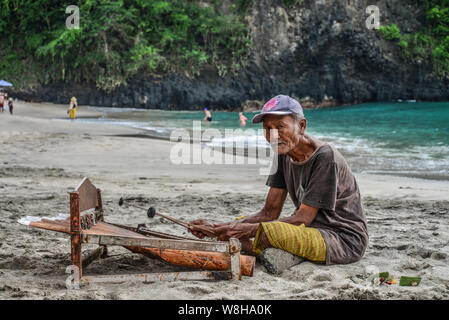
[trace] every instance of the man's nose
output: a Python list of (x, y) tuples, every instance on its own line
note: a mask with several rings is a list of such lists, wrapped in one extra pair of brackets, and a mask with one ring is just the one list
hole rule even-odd
[(277, 142), (279, 139), (279, 133), (277, 129), (273, 129), (271, 130), (270, 131), (270, 140), (274, 141), (272, 142)]

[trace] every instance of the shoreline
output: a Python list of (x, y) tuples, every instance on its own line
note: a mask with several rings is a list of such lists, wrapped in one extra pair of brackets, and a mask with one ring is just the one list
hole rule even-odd
[[(319, 101), (313, 99), (307, 96), (302, 98), (293, 95), (293, 97), (299, 101), (304, 109), (324, 109), (338, 107), (345, 107), (357, 105), (365, 103), (405, 103), (428, 102), (449, 102), (449, 100), (431, 99), (410, 99), (410, 97), (400, 97), (390, 100), (365, 100), (361, 99), (350, 102), (341, 102), (334, 98), (325, 96)], [(263, 106), (266, 101), (265, 100), (248, 100), (242, 101), (238, 107), (231, 107), (227, 108), (210, 106), (213, 110), (225, 112), (248, 112), (259, 111)], [(5, 91), (11, 96), (19, 97), (22, 102), (32, 104), (56, 104), (58, 103), (42, 100), (44, 99), (36, 99), (32, 98), (33, 93), (28, 92), (21, 89), (16, 90), (12, 89), (6, 89)], [(112, 105), (97, 105), (94, 107), (103, 108), (116, 108), (127, 109), (150, 110), (161, 110), (151, 107), (144, 107), (146, 106), (137, 107), (134, 105), (126, 105), (123, 107)], [(172, 111), (193, 111), (188, 109), (168, 108), (163, 110)], [(79, 106), (90, 106), (87, 104), (82, 104)]]
[[(146, 139), (162, 141), (171, 143), (170, 138), (162, 135), (151, 133), (151, 130), (126, 126), (122, 126), (99, 123), (86, 123), (68, 120), (66, 112), (67, 106), (58, 104), (38, 103), (30, 103), (19, 101), (15, 109), (20, 113), (14, 113), (14, 121), (18, 115), (23, 120), (29, 121), (28, 125), (20, 124), (16, 125), (27, 132), (29, 128), (43, 132), (49, 131), (53, 132), (73, 134), (74, 133), (94, 135), (101, 135), (135, 139)], [(399, 178), (419, 179), (425, 181), (434, 181), (449, 182), (449, 179), (432, 174), (413, 175), (393, 173), (385, 173), (381, 172), (377, 173), (365, 173), (355, 171), (354, 175), (383, 176)], [(258, 152), (249, 152), (247, 146), (243, 149), (236, 147), (230, 148), (215, 146), (205, 146), (204, 143), (210, 142), (207, 140), (196, 141), (190, 136), (190, 144), (192, 144), (200, 142), (203, 146), (222, 153), (236, 155), (236, 154), (244, 156), (245, 158)], [(76, 117), (81, 119), (88, 118), (98, 118), (106, 114), (94, 106), (79, 106), (77, 115), (82, 114)], [(50, 120), (52, 128), (50, 131), (48, 125), (41, 120)], [(70, 122), (70, 127), (65, 126)], [(256, 146), (250, 148), (256, 150)], [(426, 175), (432, 177), (425, 177)]]

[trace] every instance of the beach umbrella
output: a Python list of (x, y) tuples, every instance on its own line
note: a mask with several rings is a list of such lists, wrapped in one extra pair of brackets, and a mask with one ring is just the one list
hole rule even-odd
[(13, 86), (12, 84), (4, 80), (0, 80), (0, 87), (8, 87)]

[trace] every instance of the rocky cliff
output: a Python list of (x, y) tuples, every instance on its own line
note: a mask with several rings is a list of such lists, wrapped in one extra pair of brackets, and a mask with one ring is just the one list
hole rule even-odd
[[(216, 109), (232, 110), (257, 107), (264, 101), (277, 94), (288, 94), (301, 100), (305, 107), (328, 106), (373, 101), (393, 101), (399, 99), (434, 100), (449, 100), (449, 82), (433, 76), (431, 66), (425, 61), (412, 63), (402, 57), (396, 44), (382, 38), (377, 30), (367, 28), (365, 22), (368, 16), (365, 9), (374, 2), (362, 0), (304, 0), (299, 4), (287, 7), (282, 1), (270, 0), (251, 1), (244, 18), (252, 33), (253, 47), (247, 67), (236, 75), (231, 75), (221, 78), (214, 67), (205, 67), (199, 76), (193, 79), (181, 74), (170, 74), (156, 79), (140, 74), (128, 80), (128, 85), (117, 89), (111, 93), (102, 92), (86, 85), (78, 84), (54, 83), (32, 92), (11, 92), (20, 98), (49, 101), (57, 103), (68, 103), (71, 96), (76, 96), (80, 104), (100, 106), (175, 109), (195, 109), (206, 106)], [(381, 25), (397, 24), (404, 32), (414, 32), (423, 25), (425, 9), (415, 1), (384, 0), (373, 3), (379, 7)], [(232, 1), (223, 1), (218, 9), (227, 12), (231, 11)]]

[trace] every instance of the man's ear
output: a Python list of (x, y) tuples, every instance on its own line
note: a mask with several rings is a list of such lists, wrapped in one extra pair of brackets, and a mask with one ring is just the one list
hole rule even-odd
[(300, 134), (303, 135), (305, 131), (307, 125), (307, 121), (305, 118), (300, 120), (299, 121)]

